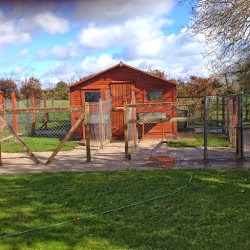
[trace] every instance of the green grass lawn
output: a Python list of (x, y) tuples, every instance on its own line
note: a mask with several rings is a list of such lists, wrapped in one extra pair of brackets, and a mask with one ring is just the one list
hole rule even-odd
[[(170, 140), (166, 142), (169, 147), (179, 148), (180, 147), (200, 147), (204, 146), (204, 135), (202, 134), (195, 134), (195, 140), (186, 139), (182, 140)], [(225, 136), (223, 135), (213, 134), (209, 134), (208, 137), (208, 146), (211, 147), (230, 147), (231, 145), (232, 144), (228, 141), (227, 141)]]
[[(22, 137), (22, 139), (30, 149), (33, 152), (38, 152), (53, 151), (56, 149), (60, 142), (58, 138), (53, 138), (33, 137)], [(13, 138), (2, 142), (2, 152), (13, 153), (24, 152), (24, 150), (20, 144), (19, 142), (18, 142)], [(64, 151), (69, 151), (73, 149), (78, 145), (76, 141), (68, 141), (61, 150)]]
[(10, 135), (10, 132), (6, 130), (4, 130), (0, 132), (0, 139), (1, 139)]
[[(39, 174), (9, 175), (0, 175), (0, 237), (9, 234), (62, 222), (63, 224), (19, 235), (0, 239), (0, 249), (89, 249), (211, 249), (249, 249), (249, 207), (250, 203), (249, 188), (249, 170), (199, 170), (169, 170), (112, 172)], [(82, 217), (101, 212), (148, 199), (174, 191), (189, 180), (188, 174), (194, 176), (191, 184), (186, 188), (173, 195), (137, 206), (112, 213), (90, 218), (85, 220), (73, 221), (73, 218)]]

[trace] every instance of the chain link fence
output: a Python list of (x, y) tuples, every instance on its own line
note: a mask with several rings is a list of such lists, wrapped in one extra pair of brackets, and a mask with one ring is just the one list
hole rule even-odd
[(249, 158), (249, 147), (250, 143), (249, 136), (250, 121), (249, 116), (249, 95), (233, 95), (229, 96), (209, 96), (205, 98), (205, 117), (206, 121), (205, 126), (205, 140), (204, 144), (205, 156), (206, 159), (238, 159)]
[[(133, 99), (131, 104), (124, 105), (124, 117), (125, 155), (129, 159), (129, 150), (135, 149), (140, 142), (148, 140), (159, 140), (164, 142), (166, 146), (166, 156), (170, 158), (172, 154), (193, 157), (197, 156), (196, 151), (203, 152), (199, 157), (207, 159), (223, 159), (250, 158), (250, 95), (242, 96), (210, 96), (203, 99), (190, 100), (186, 98), (173, 103), (152, 103), (136, 104)], [(1, 158), (3, 164), (16, 156), (16, 164), (27, 163), (26, 159), (46, 163), (60, 159), (77, 158), (82, 162), (89, 160), (112, 139), (112, 110), (111, 99), (94, 103), (88, 103), (84, 106), (70, 107), (68, 100), (33, 100), (17, 101), (13, 109), (13, 100), (6, 100), (1, 110), (0, 132)]]
[[(111, 141), (112, 137), (111, 128), (111, 100), (106, 100), (104, 101), (99, 101), (99, 103), (89, 103), (89, 112), (90, 132), (90, 136), (91, 154), (94, 156), (99, 150), (99, 149), (104, 147), (107, 143)], [(85, 131), (86, 129), (86, 120), (84, 120)]]
[(250, 158), (250, 95), (244, 95), (242, 98), (242, 111), (243, 109), (242, 116), (243, 136), (244, 140), (243, 141), (243, 145), (244, 157), (246, 158)]
[(37, 164), (40, 162), (48, 164), (56, 157), (58, 159), (77, 158), (83, 162), (87, 160), (86, 129), (86, 112), (88, 112), (90, 129), (89, 134), (90, 139), (89, 144), (89, 150), (90, 158), (94, 156), (111, 138), (111, 104), (110, 100), (104, 101), (97, 103), (90, 103), (88, 111), (83, 107), (69, 107), (69, 100), (45, 100), (30, 100), (17, 100), (13, 106), (13, 100), (5, 100), (1, 113), (0, 129), (1, 159), (3, 163), (9, 163), (11, 158), (15, 158), (17, 162), (14, 164), (25, 163), (29, 164), (33, 161)]
[(139, 142), (149, 139), (165, 141), (167, 147), (171, 147), (175, 148), (189, 146), (185, 145), (190, 141), (192, 143), (201, 135), (197, 135), (197, 131), (203, 128), (204, 121), (203, 114), (203, 104), (200, 100), (192, 101), (184, 100), (184, 101), (165, 103), (132, 104), (127, 105), (127, 110), (125, 114), (127, 113), (128, 133), (128, 150), (136, 148)]

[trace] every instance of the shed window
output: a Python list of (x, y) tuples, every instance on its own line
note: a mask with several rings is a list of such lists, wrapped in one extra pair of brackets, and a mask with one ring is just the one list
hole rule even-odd
[(162, 90), (146, 90), (146, 93), (147, 101), (149, 101), (162, 100), (162, 96), (163, 94)]
[(100, 96), (100, 92), (84, 92), (84, 96), (85, 102), (99, 102)]

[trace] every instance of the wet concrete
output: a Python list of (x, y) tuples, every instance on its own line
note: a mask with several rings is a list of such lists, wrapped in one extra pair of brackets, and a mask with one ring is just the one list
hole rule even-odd
[[(85, 146), (82, 145), (71, 151), (61, 151), (52, 162), (49, 166), (44, 164), (52, 153), (53, 152), (36, 152), (35, 154), (42, 163), (36, 166), (25, 153), (16, 153), (12, 154), (6, 153), (2, 153), (2, 160), (3, 164), (0, 168), (0, 174), (40, 173), (43, 172), (73, 172), (96, 171), (112, 171), (130, 169), (140, 170), (147, 169), (178, 168), (186, 169), (189, 168), (227, 169), (245, 169), (250, 168), (250, 160), (237, 161), (231, 157), (235, 157), (228, 149), (220, 148), (210, 148), (210, 155), (218, 159), (206, 161), (203, 160), (203, 148), (170, 148), (163, 142), (154, 140), (140, 142), (135, 150), (131, 148), (131, 160), (126, 160), (124, 150), (124, 142), (113, 142), (109, 144), (103, 149), (96, 153), (91, 162), (86, 162)], [(225, 157), (225, 160), (219, 160), (217, 155)]]

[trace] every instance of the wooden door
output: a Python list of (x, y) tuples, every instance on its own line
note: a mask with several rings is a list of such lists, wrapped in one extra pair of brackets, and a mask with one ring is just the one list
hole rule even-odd
[(123, 110), (124, 102), (131, 103), (132, 89), (134, 85), (133, 83), (129, 82), (120, 82), (118, 83), (111, 83), (110, 87), (111, 91), (112, 105), (112, 138), (115, 140), (123, 140), (124, 138), (124, 112)]

